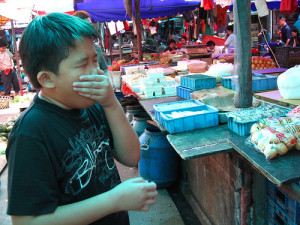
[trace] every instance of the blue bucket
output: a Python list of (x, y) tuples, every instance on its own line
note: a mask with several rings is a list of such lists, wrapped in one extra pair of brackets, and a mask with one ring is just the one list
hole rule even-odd
[(144, 132), (139, 138), (141, 146), (141, 158), (138, 165), (139, 171), (140, 176), (149, 181), (153, 181), (157, 184), (157, 188), (166, 188), (172, 186), (176, 182), (178, 175), (178, 169), (179, 157), (168, 141), (165, 134), (163, 134), (157, 127), (151, 126), (153, 127), (147, 127)]

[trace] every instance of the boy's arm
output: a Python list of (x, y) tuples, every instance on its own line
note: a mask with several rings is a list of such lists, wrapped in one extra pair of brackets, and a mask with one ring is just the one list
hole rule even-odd
[(141, 154), (139, 141), (137, 135), (130, 124), (126, 117), (124, 112), (121, 106), (117, 100), (112, 89), (109, 79), (104, 75), (82, 75), (80, 78), (80, 82), (76, 82), (73, 84), (74, 90), (79, 92), (83, 96), (93, 99), (103, 106), (113, 137), (114, 143), (114, 157), (121, 163), (127, 166), (132, 167), (137, 166)]
[(132, 167), (137, 166), (141, 156), (140, 149), (140, 145), (139, 140), (137, 135), (133, 129), (125, 115), (124, 111), (119, 103), (115, 97), (114, 103), (108, 106), (104, 107), (104, 110), (113, 136), (114, 144), (114, 148), (115, 158), (121, 163), (127, 166)]
[(14, 225), (54, 225), (52, 224), (61, 225), (75, 225), (88, 224), (93, 222), (112, 213), (120, 211), (136, 210), (143, 211), (148, 211), (150, 206), (155, 203), (154, 199), (157, 195), (156, 186), (153, 182), (149, 183), (141, 178), (133, 178), (120, 184), (110, 191), (104, 193), (82, 201), (62, 206), (58, 206), (53, 213), (36, 216), (12, 216), (12, 221)]

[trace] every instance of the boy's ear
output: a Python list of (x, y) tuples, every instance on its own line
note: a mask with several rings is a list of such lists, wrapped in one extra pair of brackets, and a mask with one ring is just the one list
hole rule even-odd
[(49, 88), (55, 88), (55, 83), (54, 85), (53, 79), (55, 75), (55, 74), (51, 73), (53, 72), (47, 71), (40, 71), (37, 76), (37, 79), (42, 87)]

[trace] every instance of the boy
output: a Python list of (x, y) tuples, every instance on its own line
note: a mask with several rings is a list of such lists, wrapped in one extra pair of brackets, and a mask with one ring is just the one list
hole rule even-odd
[(7, 42), (4, 38), (0, 38), (0, 76), (4, 86), (5, 94), (6, 96), (10, 96), (11, 92), (11, 85), (13, 85), (14, 90), (17, 95), (20, 90), (19, 82), (16, 74), (13, 68), (13, 62), (12, 58), (13, 56), (11, 52), (7, 49)]
[(59, 13), (53, 13), (46, 16), (35, 18), (27, 27), (22, 36), (20, 44), (20, 54), (24, 69), (34, 87), (40, 89), (29, 108), (18, 118), (12, 130), (9, 138), (7, 150), (8, 166), (8, 214), (12, 216), (13, 224), (52, 224), (73, 224), (103, 224), (108, 225), (129, 224), (127, 210), (136, 210), (147, 211), (157, 195), (156, 186), (153, 182), (148, 182), (140, 178), (131, 179), (121, 183), (113, 157), (126, 166), (136, 166), (140, 158), (140, 150), (138, 138), (125, 116), (119, 103), (115, 97), (108, 78), (98, 69), (97, 58), (93, 42), (97, 35), (96, 30), (87, 22), (81, 19), (70, 15)]

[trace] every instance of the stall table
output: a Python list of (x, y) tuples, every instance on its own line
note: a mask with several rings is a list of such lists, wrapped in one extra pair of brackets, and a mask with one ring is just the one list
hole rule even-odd
[(283, 99), (281, 95), (280, 94), (279, 90), (273, 90), (275, 91), (263, 92), (259, 93), (255, 93), (254, 96), (255, 97), (262, 100), (270, 102), (276, 104), (286, 107), (293, 108), (298, 107), (296, 106), (300, 105), (300, 100)]
[(232, 151), (234, 149), (227, 143), (227, 139), (232, 136), (237, 136), (228, 129), (227, 125), (223, 125), (196, 130), (180, 133), (167, 135), (167, 138), (172, 146), (182, 159), (186, 160), (196, 158), (203, 157), (215, 154), (223, 153)]
[(278, 186), (280, 186), (286, 182), (300, 181), (300, 166), (299, 168), (300, 160), (300, 156), (299, 151), (289, 151), (286, 155), (282, 156), (278, 156), (273, 159), (268, 161), (263, 154), (258, 152), (255, 148), (251, 146), (246, 144), (247, 137), (236, 136), (232, 136), (228, 138), (228, 143), (239, 153), (246, 159), (250, 162), (253, 167), (255, 168), (271, 181)]
[[(215, 154), (232, 151), (232, 147), (227, 143), (227, 138), (235, 134), (229, 130), (228, 131), (227, 125), (222, 125), (213, 127), (174, 134), (168, 134), (167, 138), (172, 146), (175, 150), (180, 156), (184, 160), (202, 157)], [(140, 100), (140, 103), (148, 114), (149, 114), (152, 120), (157, 124), (161, 131), (167, 133), (166, 129), (156, 120), (154, 113), (153, 105), (158, 104), (179, 101), (185, 100), (179, 97), (175, 96), (174, 97), (154, 98), (152, 99)]]

